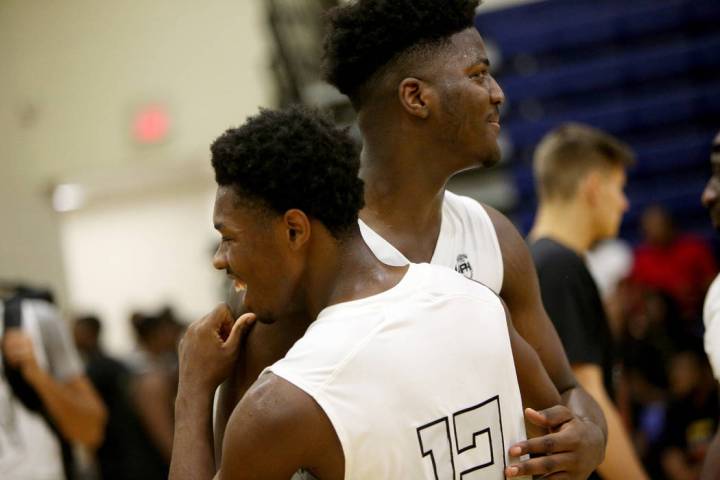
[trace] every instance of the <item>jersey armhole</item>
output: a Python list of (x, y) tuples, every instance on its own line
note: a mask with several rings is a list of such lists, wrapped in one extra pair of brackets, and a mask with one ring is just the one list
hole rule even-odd
[(498, 265), (498, 290), (494, 293), (500, 294), (504, 279), (504, 261), (496, 229), (494, 224), (484, 204), (470, 197), (458, 195), (451, 192), (446, 192), (446, 198), (448, 198), (447, 193), (451, 193), (450, 201), (459, 200), (463, 203), (468, 215), (472, 219), (478, 220), (489, 229), (495, 257)]

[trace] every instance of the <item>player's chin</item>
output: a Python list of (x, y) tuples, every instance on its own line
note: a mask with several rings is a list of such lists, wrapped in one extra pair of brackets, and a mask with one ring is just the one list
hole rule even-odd
[(480, 156), (479, 161), (479, 166), (483, 168), (487, 168), (492, 167), (499, 163), (501, 159), (501, 152), (497, 142), (492, 142), (490, 146), (483, 152), (484, 154)]

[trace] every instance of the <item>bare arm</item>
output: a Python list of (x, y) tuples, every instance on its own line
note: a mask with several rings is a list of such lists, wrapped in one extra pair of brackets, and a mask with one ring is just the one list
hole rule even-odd
[(558, 404), (561, 399), (557, 390), (539, 360), (536, 352), (517, 332), (512, 323), (507, 307), (503, 305), (505, 309), (511, 345), (515, 366), (524, 407), (539, 409), (548, 408)]
[(212, 394), (206, 389), (198, 389), (181, 384), (176, 398), (174, 439), (172, 447), (172, 457), (169, 475), (170, 480), (193, 479), (201, 480), (214, 478), (216, 471), (216, 467), (213, 452), (212, 415)]
[(620, 417), (615, 407), (607, 394), (603, 382), (602, 370), (599, 366), (588, 364), (574, 366), (575, 375), (588, 392), (595, 398), (602, 409), (607, 421), (609, 438), (605, 459), (598, 468), (599, 473), (605, 478), (611, 480), (615, 479), (630, 480), (648, 478), (635, 452), (633, 445), (624, 428)]
[(91, 449), (98, 447), (102, 441), (107, 414), (106, 409), (92, 385), (84, 375), (78, 376), (65, 382), (59, 382), (42, 370), (29, 382), (37, 392), (52, 418), (57, 424), (63, 435), (67, 440), (80, 443)]
[(551, 379), (563, 397), (563, 403), (567, 405), (577, 417), (593, 422), (606, 433), (606, 428), (602, 412), (594, 401), (581, 388), (574, 376), (561, 342), (552, 323), (543, 307), (537, 275), (529, 250), (524, 240), (505, 216), (489, 207), (485, 207), (490, 215), (499, 238), (504, 264), (504, 277), (501, 296), (509, 309), (514, 327), (523, 338), (534, 348)]
[(39, 366), (35, 357), (32, 341), (28, 335), (17, 329), (5, 333), (3, 340), (3, 350), (10, 364), (20, 369), (24, 378), (38, 394), (50, 416), (54, 420), (63, 436), (68, 440), (80, 443), (92, 449), (98, 447), (103, 438), (107, 412), (99, 396), (90, 382), (84, 375), (78, 375), (65, 381), (59, 381)]
[[(294, 386), (269, 373), (256, 382), (233, 411), (226, 429), (223, 442), (224, 454), (216, 477), (226, 479), (289, 479), (299, 467), (310, 466), (323, 478), (342, 478), (344, 464), (340, 444), (328, 419), (312, 398)], [(206, 480), (215, 476), (216, 464), (213, 453), (213, 437), (211, 421), (212, 399), (216, 387), (229, 376), (236, 361), (244, 332), (254, 320), (254, 315), (245, 315), (236, 321), (225, 304), (220, 305), (208, 315), (189, 327), (180, 345), (180, 380), (176, 408), (176, 424), (170, 475), (171, 480)]]
[(217, 462), (221, 460), (221, 449), (227, 423), (236, 405), (265, 368), (282, 358), (292, 346), (303, 334), (302, 322), (297, 322), (292, 319), (283, 319), (271, 325), (259, 323), (253, 324), (247, 334), (239, 351), (229, 378), (223, 383), (218, 391), (218, 398), (214, 431), (215, 451)]
[[(501, 296), (506, 303), (516, 330), (536, 352), (547, 373), (561, 395), (562, 403), (570, 412), (555, 408), (544, 412), (547, 421), (555, 428), (560, 428), (559, 446), (573, 453), (574, 457), (566, 455), (560, 460), (564, 461), (571, 478), (582, 479), (602, 461), (607, 437), (607, 426), (601, 409), (591, 396), (577, 383), (558, 335), (542, 304), (536, 271), (527, 245), (516, 229), (506, 217), (492, 208), (485, 206), (496, 229), (503, 258), (504, 274)], [(553, 453), (542, 447), (542, 441), (531, 445), (533, 453)], [(529, 449), (521, 453), (530, 453)], [(528, 447), (524, 444), (521, 449)]]
[(220, 480), (247, 480), (261, 478), (265, 480), (286, 480), (301, 468), (311, 469), (314, 477), (328, 479), (341, 479), (344, 475), (344, 459), (341, 444), (328, 418), (314, 400), (304, 392), (283, 379), (272, 374), (268, 374), (259, 379), (237, 406), (229, 421), (223, 445), (224, 454), (218, 475)]

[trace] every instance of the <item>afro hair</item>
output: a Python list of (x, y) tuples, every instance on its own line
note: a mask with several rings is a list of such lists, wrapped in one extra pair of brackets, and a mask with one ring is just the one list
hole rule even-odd
[(356, 145), (346, 132), (334, 126), (332, 122), (317, 112), (300, 106), (294, 106), (283, 110), (261, 109), (260, 113), (249, 118), (241, 127), (229, 129), (211, 145), (212, 159), (216, 182), (221, 186), (231, 186), (241, 196), (254, 200), (280, 214), (295, 208), (320, 221), (337, 238), (342, 237), (352, 226), (357, 225), (358, 213), (363, 206), (363, 181), (358, 178), (359, 156)]
[(480, 2), (476, 0), (358, 0), (347, 5), (331, 9), (328, 13), (330, 23), (324, 46), (325, 50), (324, 75), (326, 80), (355, 101), (359, 91), (380, 69), (405, 52), (413, 48), (439, 44), (454, 34), (473, 26), (475, 11)]

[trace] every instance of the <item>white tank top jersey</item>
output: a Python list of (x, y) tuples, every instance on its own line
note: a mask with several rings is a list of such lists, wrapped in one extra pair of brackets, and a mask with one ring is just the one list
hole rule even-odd
[(427, 264), (411, 264), (405, 276), (394, 288), (373, 296), (331, 306), (323, 310), (285, 357), (266, 369), (290, 382), (313, 397), (328, 416), (339, 438), (345, 456), (345, 480), (411, 479), (444, 480), (464, 479), (483, 480), (502, 480), (505, 466), (518, 460), (507, 455), (511, 445), (526, 438), (521, 400), (504, 311), (499, 298), (485, 286), (469, 280), (446, 268)]
[[(443, 199), (441, 227), (435, 250), (430, 263), (452, 268), (464, 275), (486, 285), (496, 293), (501, 291), (503, 279), (503, 259), (494, 226), (485, 208), (473, 199), (446, 191)], [(407, 265), (409, 261), (405, 256), (364, 222), (359, 220), (361, 233), (366, 243), (382, 263), (395, 266)]]
[(704, 345), (706, 353), (716, 379), (720, 382), (720, 274), (714, 280), (708, 290), (704, 303), (703, 316), (705, 329), (704, 338)]

